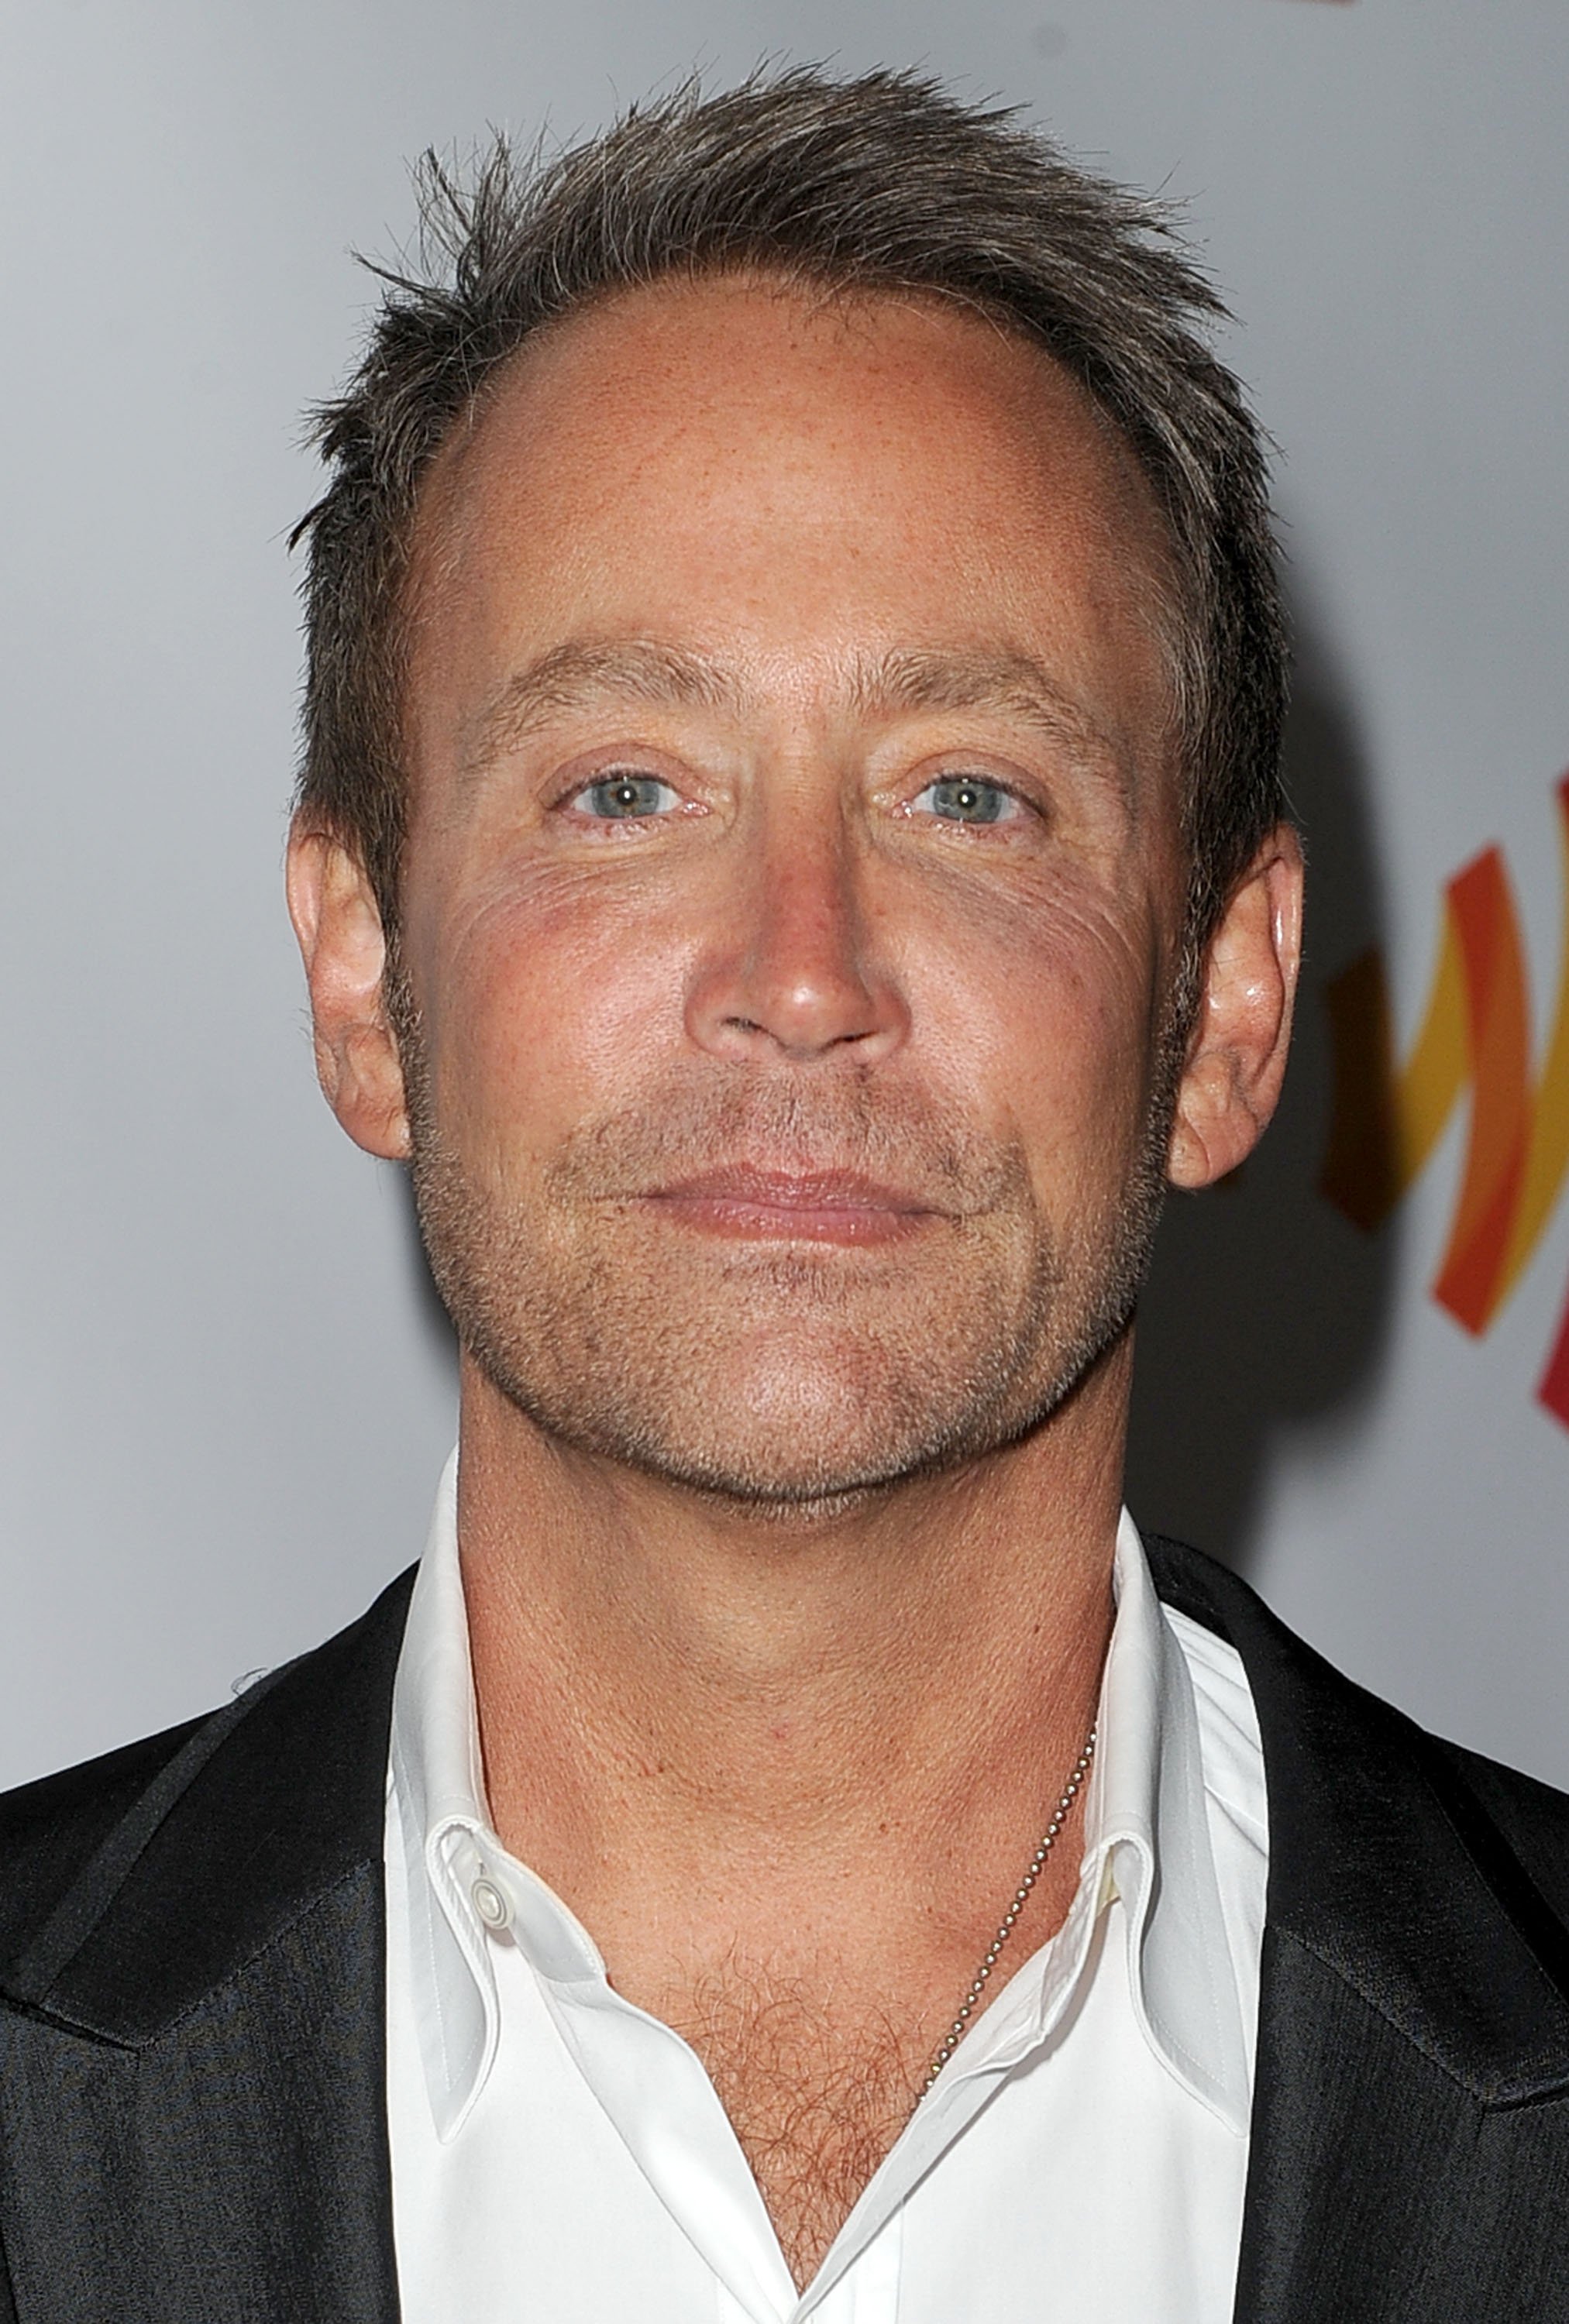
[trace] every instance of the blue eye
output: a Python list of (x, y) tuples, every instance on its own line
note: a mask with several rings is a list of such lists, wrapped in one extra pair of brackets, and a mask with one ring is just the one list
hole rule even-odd
[(581, 804), (590, 815), (604, 820), (627, 820), (660, 815), (677, 803), (677, 796), (670, 785), (651, 776), (616, 773), (590, 784), (577, 795), (574, 804)]
[(1001, 786), (975, 777), (957, 776), (937, 779), (919, 796), (930, 812), (943, 819), (971, 825), (994, 824), (1005, 818), (1016, 803), (1011, 794)]

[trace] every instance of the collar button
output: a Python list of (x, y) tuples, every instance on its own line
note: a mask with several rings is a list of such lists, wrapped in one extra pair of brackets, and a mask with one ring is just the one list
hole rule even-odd
[(512, 1915), (508, 1903), (496, 1885), (483, 1874), (472, 1882), (470, 1889), (471, 1901), (481, 1922), (490, 1931), (498, 1932), (509, 1926)]

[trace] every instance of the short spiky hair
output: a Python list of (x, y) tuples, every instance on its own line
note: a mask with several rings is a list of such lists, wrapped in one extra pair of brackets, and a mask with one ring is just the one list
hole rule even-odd
[(696, 85), (625, 114), (605, 134), (551, 158), (521, 161), (499, 138), (465, 186), (428, 156), (421, 169), (421, 272), (383, 274), (386, 294), (347, 392), (317, 414), (316, 435), (332, 481), (298, 530), (309, 542), (301, 816), (345, 840), (365, 864), (394, 937), (407, 798), (400, 741), (404, 586), (420, 487), (435, 453), (499, 366), (536, 332), (597, 299), (673, 276), (752, 268), (834, 290), (919, 293), (961, 303), (1029, 337), (1066, 367), (1131, 447), (1166, 519), (1176, 575), (1175, 687), (1190, 872), (1190, 961), (1256, 845), (1280, 815), (1279, 745), (1285, 698), (1285, 647), (1260, 437), (1230, 374), (1199, 333), (1225, 312), (1158, 207), (1081, 170), (1009, 110), (969, 108), (931, 80), (884, 69), (845, 80), (797, 68), (706, 97)]

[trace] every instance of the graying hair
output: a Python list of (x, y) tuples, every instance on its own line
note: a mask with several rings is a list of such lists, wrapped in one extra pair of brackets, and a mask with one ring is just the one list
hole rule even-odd
[(844, 79), (799, 67), (706, 97), (696, 83), (626, 113), (602, 134), (552, 156), (519, 157), (500, 136), (463, 181), (428, 153), (419, 173), (422, 226), (418, 269), (377, 272), (386, 287), (361, 361), (343, 395), (318, 410), (314, 436), (332, 473), (328, 488), (296, 531), (309, 542), (301, 816), (343, 839), (365, 865), (395, 946), (407, 790), (400, 736), (405, 583), (420, 484), (437, 451), (496, 371), (534, 334), (592, 301), (665, 278), (737, 269), (767, 271), (832, 291), (915, 293), (959, 302), (1029, 337), (1066, 368), (1132, 450), (1166, 521), (1175, 571), (1174, 700), (1190, 879), (1184, 982), (1190, 994), (1199, 951), (1257, 844), (1283, 812), (1278, 764), (1287, 658), (1260, 436), (1234, 379), (1203, 336), (1226, 312), (1160, 206), (1084, 171), (1011, 109), (967, 107), (933, 80), (887, 69)]

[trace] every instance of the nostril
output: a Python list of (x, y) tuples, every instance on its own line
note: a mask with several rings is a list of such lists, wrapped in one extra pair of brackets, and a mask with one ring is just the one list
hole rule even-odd
[(835, 921), (830, 945), (820, 927), (783, 926), (778, 911), (754, 932), (755, 942), (720, 946), (699, 964), (686, 998), (687, 1027), (699, 1047), (711, 1045), (734, 1059), (776, 1055), (798, 1059), (824, 1056), (872, 1058), (898, 1039), (908, 1015), (892, 984), (866, 970), (857, 955), (854, 929)]

